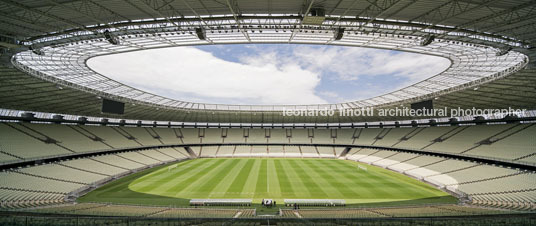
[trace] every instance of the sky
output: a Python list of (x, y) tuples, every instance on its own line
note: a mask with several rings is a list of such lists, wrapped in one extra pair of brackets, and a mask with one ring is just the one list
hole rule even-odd
[(239, 44), (235, 45), (215, 45), (163, 48), (93, 57), (88, 62), (88, 66), (97, 72), (122, 83), (152, 93), (179, 100), (204, 103), (270, 105), (291, 104), (315, 104), (338, 103), (365, 99), (394, 91), (423, 80), (441, 72), (450, 66), (450, 61), (446, 58), (396, 51), (366, 48), (318, 45), (274, 44)]

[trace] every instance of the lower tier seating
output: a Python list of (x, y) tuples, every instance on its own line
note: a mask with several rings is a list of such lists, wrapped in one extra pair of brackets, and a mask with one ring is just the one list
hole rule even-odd
[(173, 161), (188, 159), (182, 152), (171, 148), (165, 149), (156, 149), (144, 150), (136, 152), (129, 152), (96, 156), (86, 158), (60, 161), (48, 164), (27, 167), (0, 172), (0, 208), (6, 209), (13, 208), (23, 208), (47, 205), (59, 204), (65, 202), (66, 197), (73, 192), (84, 190), (95, 184), (104, 183), (120, 176), (125, 175), (139, 169), (147, 168), (150, 165), (155, 165)]
[(533, 172), (528, 172), (496, 166), (439, 157), (412, 154), (400, 153), (389, 156), (385, 151), (380, 151), (373, 149), (360, 149), (352, 155), (347, 156), (347, 159), (383, 167), (400, 172), (424, 181), (434, 184), (447, 190), (469, 198), (473, 204), (497, 207), (536, 210), (536, 174)]

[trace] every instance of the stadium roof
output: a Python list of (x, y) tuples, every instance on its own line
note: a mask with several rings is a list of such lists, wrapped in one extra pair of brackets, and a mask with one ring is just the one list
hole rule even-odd
[[(72, 1), (24, 1), (0, 0), (0, 33), (3, 37), (3, 46), (10, 46), (18, 52), (11, 61), (18, 69), (47, 82), (32, 78), (14, 69), (3, 69), (2, 76), (6, 84), (22, 80), (31, 80), (36, 84), (55, 87), (47, 91), (29, 90), (19, 85), (0, 90), (13, 92), (2, 97), (2, 107), (17, 109), (97, 116), (108, 116), (101, 113), (98, 96), (128, 102), (125, 117), (136, 119), (213, 122), (281, 123), (286, 122), (346, 122), (375, 120), (361, 117), (331, 117), (283, 118), (279, 109), (342, 109), (366, 107), (390, 108), (418, 101), (437, 98), (435, 106), (462, 107), (495, 107), (518, 106), (534, 110), (534, 88), (534, 71), (525, 69), (531, 62), (536, 31), (535, 1), (431, 1), (400, 0), (276, 1), (235, 1), (231, 0), (219, 1), (180, 0), (172, 1), (106, 1), (94, 0)], [(445, 71), (417, 84), (378, 97), (339, 104), (296, 106), (252, 106), (191, 103), (150, 94), (104, 77), (87, 67), (86, 60), (94, 56), (146, 49), (188, 45), (225, 44), (231, 43), (299, 43), (356, 46), (400, 50), (447, 57), (454, 63)], [(319, 18), (321, 23), (309, 23), (302, 18), (316, 10), (325, 11), (325, 18)], [(70, 96), (54, 97), (61, 101), (51, 105), (43, 105), (55, 93), (69, 91)], [(107, 30), (122, 44), (111, 44), (104, 35)], [(16, 102), (17, 92), (23, 93), (24, 102)], [(66, 104), (70, 102), (82, 103), (79, 108)], [(335, 38), (337, 32), (344, 32), (341, 40)], [(203, 39), (199, 35), (200, 28), (206, 33)], [(34, 49), (25, 51), (23, 45)], [(422, 44), (431, 38), (431, 43)]]

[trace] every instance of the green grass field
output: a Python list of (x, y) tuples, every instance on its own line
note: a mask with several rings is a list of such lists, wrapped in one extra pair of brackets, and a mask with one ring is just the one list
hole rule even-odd
[[(256, 203), (265, 198), (271, 198), (281, 203), (286, 198), (315, 199), (345, 199), (348, 204), (370, 204), (379, 203), (387, 205), (398, 203), (408, 204), (429, 203), (456, 203), (456, 199), (448, 194), (422, 182), (388, 170), (367, 165), (367, 171), (357, 169), (357, 163), (351, 161), (327, 159), (290, 159), (219, 158), (215, 159), (196, 159), (173, 164), (148, 170), (117, 180), (95, 190), (80, 198), (79, 202), (98, 202), (129, 203), (155, 205), (187, 205), (190, 198), (252, 198)], [(169, 170), (167, 166), (178, 165), (173, 169)]]

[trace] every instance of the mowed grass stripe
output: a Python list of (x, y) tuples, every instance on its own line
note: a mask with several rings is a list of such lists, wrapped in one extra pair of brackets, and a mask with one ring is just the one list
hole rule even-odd
[(197, 168), (201, 165), (210, 162), (207, 160), (203, 161), (199, 161), (189, 160), (186, 165), (186, 167), (180, 166), (173, 170), (167, 173), (167, 169), (160, 169), (159, 174), (155, 180), (150, 176), (153, 174), (148, 174), (141, 178), (136, 180), (133, 184), (131, 184), (133, 188), (140, 192), (147, 192), (154, 189), (156, 185), (157, 187), (163, 188), (174, 185), (176, 183), (172, 180), (178, 178), (181, 176), (187, 176), (189, 172)]
[(305, 160), (299, 162), (300, 166), (301, 167), (307, 172), (309, 172), (310, 177), (314, 179), (316, 184), (318, 184), (320, 188), (325, 192), (323, 193), (329, 194), (329, 196), (344, 198), (345, 196), (340, 190), (339, 192), (339, 187), (335, 186), (329, 178), (323, 177), (323, 176), (319, 170), (317, 169), (319, 166), (315, 164), (309, 164), (307, 163), (322, 161), (317, 159), (313, 160), (309, 159), (303, 159)]
[(348, 186), (354, 187), (352, 188), (359, 193), (361, 198), (370, 197), (378, 197), (376, 192), (373, 184), (368, 181), (370, 181), (365, 174), (361, 171), (357, 171), (357, 167), (345, 167), (341, 164), (332, 164), (329, 162), (325, 162), (325, 166), (334, 173), (339, 175), (347, 182)]
[(256, 160), (252, 159), (247, 159), (247, 161), (243, 168), (241, 170), (232, 181), (231, 185), (227, 188), (226, 193), (229, 194), (240, 194), (244, 188), (245, 185), (248, 180), (250, 180), (249, 176)]
[(261, 164), (258, 171), (258, 177), (255, 190), (255, 197), (257, 198), (264, 197), (268, 194), (265, 194), (268, 192), (267, 183), (267, 162), (266, 158), (259, 161), (261, 161)]
[(284, 159), (281, 162), (286, 173), (289, 179), (290, 183), (294, 190), (296, 195), (296, 198), (309, 198), (314, 197), (310, 187), (309, 187), (305, 184), (304, 183), (302, 179), (302, 175), (298, 174), (290, 163), (291, 160)]
[(360, 180), (352, 179), (350, 174), (355, 174), (355, 171), (347, 170), (339, 170), (334, 164), (333, 166), (328, 164), (331, 161), (316, 161), (308, 163), (310, 164), (318, 165), (317, 170), (321, 172), (319, 173), (323, 176), (330, 179), (334, 186), (338, 187), (341, 192), (354, 199), (364, 198), (371, 197), (373, 191), (356, 186)]
[(337, 192), (341, 195), (341, 197), (353, 199), (357, 198), (359, 195), (354, 190), (354, 189), (348, 186), (342, 180), (338, 179), (344, 175), (337, 174), (331, 175), (333, 174), (325, 170), (325, 166), (323, 163), (327, 161), (320, 160), (318, 161), (304, 160), (304, 164), (308, 166), (321, 178), (327, 181), (330, 187), (336, 188)]
[[(216, 188), (219, 188), (219, 193), (223, 190), (227, 190), (227, 188), (230, 184), (229, 181), (237, 175), (238, 175), (239, 171), (243, 166), (247, 160), (241, 159), (228, 159), (230, 160), (226, 163), (227, 165), (217, 172), (210, 177), (203, 180), (207, 181), (199, 187), (195, 192), (203, 192), (207, 193), (211, 196), (217, 192)], [(224, 186), (224, 188), (220, 187), (220, 183)]]
[[(229, 188), (233, 182), (235, 178), (239, 175), (248, 161), (247, 159), (239, 159), (238, 162), (233, 163), (233, 168), (225, 175), (223, 175), (221, 179), (217, 185), (213, 187), (213, 188), (210, 192), (209, 198), (217, 197), (220, 198), (232, 197), (237, 194), (227, 194), (226, 192)], [(220, 178), (216, 178), (217, 181)]]
[(329, 161), (325, 161), (317, 163), (322, 165), (322, 169), (329, 173), (334, 177), (338, 178), (339, 181), (344, 184), (349, 188), (356, 194), (356, 198), (365, 198), (376, 197), (376, 193), (375, 189), (370, 187), (375, 180), (370, 180), (366, 172), (361, 170), (357, 171), (357, 166), (345, 167), (341, 164), (333, 164)]
[[(134, 179), (129, 183), (123, 183), (126, 190), (130, 190), (132, 194), (139, 194), (141, 197), (132, 196), (130, 201), (123, 201), (130, 204), (135, 200), (139, 199), (140, 203), (150, 203), (150, 201), (143, 198), (145, 194), (161, 195), (162, 200), (157, 202), (163, 202), (168, 197), (182, 198), (186, 200), (192, 198), (254, 198), (256, 202), (262, 198), (273, 198), (279, 200), (287, 198), (322, 199), (326, 198), (354, 200), (370, 199), (375, 200), (391, 200), (418, 199), (441, 196), (446, 196), (447, 194), (421, 182), (396, 173), (372, 166), (367, 166), (368, 171), (358, 170), (356, 163), (348, 161), (319, 159), (283, 159), (220, 158), (216, 159), (197, 159), (179, 163), (179, 167), (169, 172), (163, 167)], [(107, 197), (114, 202), (122, 203), (121, 199), (128, 199), (126, 195), (120, 196), (120, 191), (116, 192), (109, 190), (109, 196), (99, 194), (94, 197), (103, 200)], [(143, 193), (140, 189), (148, 190)]]
[[(359, 183), (358, 186), (362, 188), (362, 191), (365, 191), (370, 194), (385, 199), (402, 198), (420, 196), (420, 193), (415, 193), (410, 189), (402, 185), (401, 180), (397, 177), (388, 177), (378, 176), (375, 167), (367, 167), (371, 169), (367, 171), (359, 170), (357, 168), (357, 164), (350, 162), (342, 162), (345, 163), (336, 165), (341, 169), (345, 169), (349, 171), (353, 171), (354, 173), (348, 175), (348, 177), (352, 177), (358, 179)], [(331, 163), (327, 163), (329, 167), (334, 168), (336, 167)]]
[(156, 182), (163, 181), (168, 181), (164, 178), (167, 177), (166, 173), (179, 171), (185, 168), (186, 166), (186, 168), (193, 163), (198, 164), (200, 164), (195, 161), (183, 161), (176, 164), (176, 168), (173, 169), (173, 171), (168, 171), (168, 168), (163, 168), (156, 171), (150, 174), (142, 176), (140, 179), (143, 179), (143, 181), (152, 181)]
[(281, 192), (280, 188), (279, 179), (276, 172), (274, 161), (273, 159), (268, 159), (267, 163), (268, 175), (268, 181), (267, 181), (269, 189), (271, 196), (277, 197), (281, 197)]
[(286, 171), (282, 165), (280, 159), (275, 159), (274, 162), (277, 176), (279, 180), (279, 184), (281, 193), (283, 197), (293, 198), (297, 196), (296, 195), (293, 189), (293, 187), (286, 173)]
[(245, 197), (251, 198), (255, 198), (254, 197), (256, 190), (256, 186), (258, 178), (259, 169), (261, 165), (261, 160), (259, 159), (254, 159), (254, 164), (248, 176), (248, 178), (242, 190), (241, 195)]
[(188, 194), (196, 194), (200, 193), (209, 194), (210, 190), (211, 190), (213, 185), (218, 182), (221, 178), (216, 177), (223, 175), (234, 166), (233, 162), (238, 161), (235, 159), (226, 159), (222, 162), (221, 162), (215, 167), (205, 172), (201, 175), (195, 180), (190, 183), (180, 191), (181, 195)]
[(304, 182), (304, 185), (308, 187), (314, 197), (325, 197), (323, 198), (329, 197), (329, 193), (328, 191), (324, 191), (324, 189), (320, 183), (316, 181), (323, 180), (320, 178), (312, 178), (310, 174), (311, 172), (305, 169), (303, 165), (302, 166), (303, 160), (291, 160), (296, 170)]
[(170, 183), (174, 184), (174, 186), (164, 188), (166, 193), (171, 193), (175, 194), (175, 195), (181, 191), (189, 185), (199, 179), (199, 178), (215, 168), (221, 163), (225, 160), (217, 159), (219, 160), (211, 161), (207, 162), (204, 169), (193, 171), (196, 173), (186, 174), (182, 174), (186, 176), (187, 177), (180, 179), (182, 178), (178, 178), (170, 180)]

